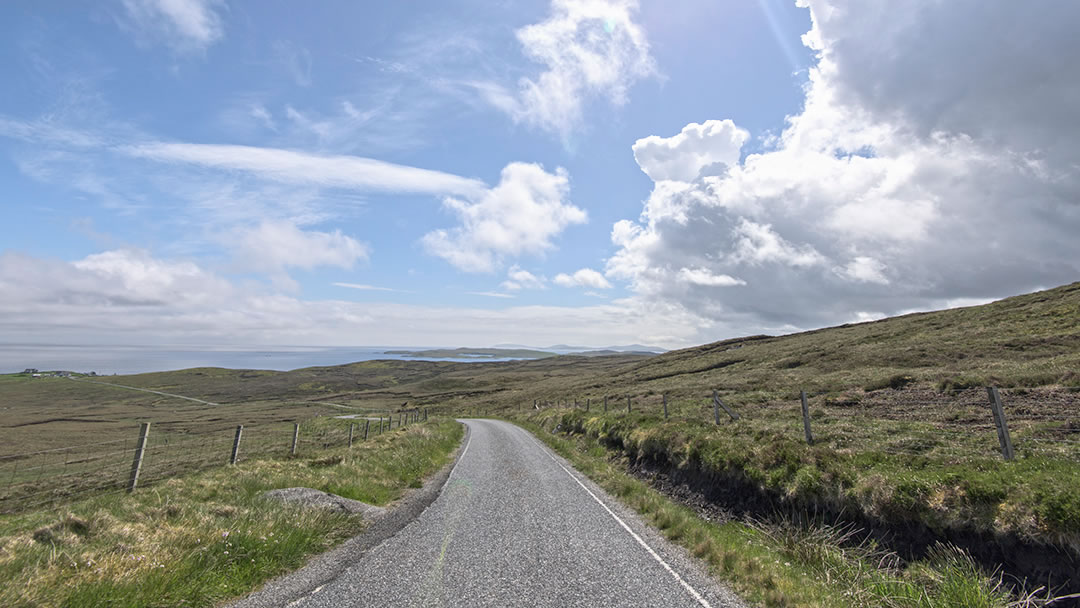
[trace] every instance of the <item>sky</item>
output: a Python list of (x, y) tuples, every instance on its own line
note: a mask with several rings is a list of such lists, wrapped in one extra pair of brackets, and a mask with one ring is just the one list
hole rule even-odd
[(174, 345), (611, 345), (636, 343), (674, 348), (749, 334), (780, 334), (910, 312), (975, 304), (1080, 280), (1080, 37), (1080, 4), (913, 0), (901, 3), (852, 0), (467, 0), (293, 3), (228, 0), (107, 0), (91, 4), (16, 1), (0, 6), (0, 343)]

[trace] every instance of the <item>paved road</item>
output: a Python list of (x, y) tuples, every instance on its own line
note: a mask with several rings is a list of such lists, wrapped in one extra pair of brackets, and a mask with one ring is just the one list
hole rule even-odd
[(682, 549), (675, 547), (519, 427), (499, 421), (469, 420), (467, 446), (438, 499), (418, 518), (394, 536), (372, 549), (335, 579), (312, 594), (289, 605), (301, 608), (369, 606), (392, 607), (511, 607), (515, 608), (624, 607), (728, 608), (743, 605), (728, 592), (714, 583)]

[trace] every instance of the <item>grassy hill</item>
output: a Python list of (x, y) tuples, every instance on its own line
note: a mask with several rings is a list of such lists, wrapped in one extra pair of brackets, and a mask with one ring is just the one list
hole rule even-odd
[[(840, 516), (904, 542), (914, 554), (943, 539), (970, 549), (988, 564), (1004, 563), (1011, 571), (1080, 582), (1080, 408), (1080, 282), (980, 306), (916, 314), (777, 337), (753, 335), (655, 355), (563, 356), (505, 362), (373, 361), (284, 372), (209, 368), (105, 378), (97, 380), (204, 399), (219, 405), (207, 405), (100, 384), (59, 379), (31, 379), (16, 375), (0, 377), (7, 453), (51, 447), (132, 436), (139, 420), (153, 420), (159, 433), (298, 419), (355, 408), (361, 411), (396, 411), (406, 404), (459, 415), (478, 411), (506, 416), (604, 448), (627, 466), (655, 466), (716, 490), (711, 498), (748, 511), (778, 508)], [(1002, 459), (985, 389), (988, 384), (1000, 387), (1017, 455), (1010, 463)], [(741, 419), (714, 424), (711, 394), (714, 390)], [(807, 391), (814, 445), (804, 440), (799, 392)]]

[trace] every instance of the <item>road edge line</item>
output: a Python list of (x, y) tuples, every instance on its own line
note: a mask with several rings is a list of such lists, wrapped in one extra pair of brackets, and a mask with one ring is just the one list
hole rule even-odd
[(513, 425), (522, 431), (556, 464), (583, 489), (640, 545), (704, 608), (712, 608), (711, 604), (698, 592), (672, 567), (622, 519), (564, 465), (557, 459), (547, 447), (529, 432)]

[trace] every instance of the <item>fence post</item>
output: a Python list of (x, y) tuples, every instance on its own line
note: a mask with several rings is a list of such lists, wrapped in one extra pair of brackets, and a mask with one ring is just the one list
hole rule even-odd
[(1005, 417), (999, 393), (997, 387), (987, 387), (987, 391), (994, 417), (995, 424), (997, 427), (998, 436), (1003, 458), (1008, 461), (1013, 459), (1014, 453), (1006, 418)]
[(723, 408), (726, 413), (728, 414), (732, 421), (738, 420), (740, 416), (725, 405), (720, 399), (718, 395), (718, 392), (715, 388), (713, 392), (714, 410), (714, 419), (716, 424), (719, 425), (719, 408)]
[(814, 442), (811, 430), (811, 424), (806, 391), (801, 391), (800, 400), (801, 398), (801, 405), (804, 428), (806, 441), (808, 445), (813, 445)]
[(574, 408), (575, 410), (579, 408), (579, 402), (576, 398), (574, 401)]
[(603, 409), (604, 413), (607, 413), (608, 409), (608, 396), (605, 395), (604, 398), (603, 405)]
[(662, 394), (663, 407), (664, 415), (665, 420), (668, 419), (668, 403), (666, 394)]
[(300, 423), (294, 423), (294, 430), (291, 447), (290, 454), (294, 456), (296, 455), (297, 449), (300, 426)]
[(587, 399), (586, 402), (585, 411), (588, 412), (590, 411), (591, 401), (591, 399)]
[(628, 394), (627, 397), (627, 410), (628, 414), (631, 413), (631, 398)]
[(350, 423), (348, 439), (348, 447), (353, 447), (354, 429), (356, 423)]
[(127, 492), (132, 492), (136, 489), (141, 467), (150, 425), (149, 421), (141, 424), (139, 438), (137, 443), (128, 483)]
[(239, 450), (243, 428), (243, 425), (238, 425), (236, 431), (232, 448), (230, 460), (230, 464), (234, 465), (238, 462)]

